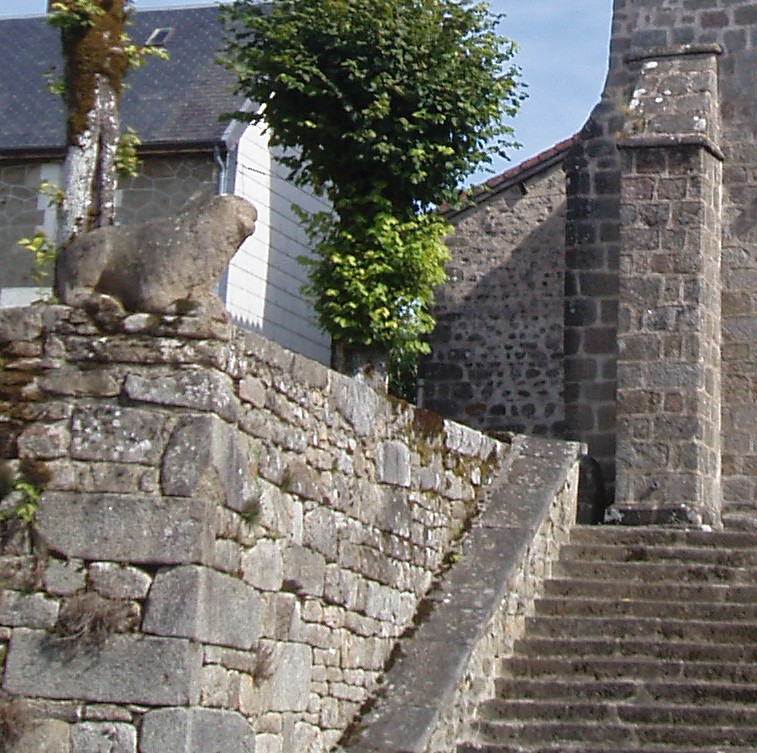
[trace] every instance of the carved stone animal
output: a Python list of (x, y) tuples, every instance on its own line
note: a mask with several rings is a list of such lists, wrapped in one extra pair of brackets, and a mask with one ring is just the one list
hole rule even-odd
[(201, 201), (190, 201), (176, 218), (159, 219), (136, 225), (103, 227), (79, 236), (59, 254), (56, 264), (55, 291), (62, 302), (71, 306), (89, 307), (106, 297), (114, 299), (128, 311), (162, 314), (191, 313), (225, 319), (226, 315), (220, 300), (212, 293), (215, 284), (243, 241), (255, 230), (256, 210), (247, 200), (228, 195)]

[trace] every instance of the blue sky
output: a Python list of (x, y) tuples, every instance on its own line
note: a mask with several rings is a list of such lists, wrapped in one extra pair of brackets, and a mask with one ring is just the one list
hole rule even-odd
[[(489, 0), (493, 12), (506, 14), (501, 29), (503, 34), (515, 40), (521, 47), (516, 61), (523, 70), (523, 77), (529, 86), (529, 97), (513, 124), (523, 148), (512, 153), (510, 163), (499, 161), (493, 165), (495, 172), (499, 172), (536, 154), (579, 130), (599, 98), (606, 74), (612, 7), (612, 0)], [(47, 0), (0, 0), (0, 17), (41, 14), (45, 9)], [(208, 0), (135, 0), (137, 9), (210, 4)]]

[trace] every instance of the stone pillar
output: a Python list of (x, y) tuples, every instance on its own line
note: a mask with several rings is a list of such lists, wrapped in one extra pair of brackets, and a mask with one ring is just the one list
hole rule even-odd
[(620, 295), (618, 338), (618, 433), (616, 501), (607, 519), (628, 524), (658, 523), (720, 526), (720, 285), (722, 154), (717, 145), (718, 134), (717, 47), (711, 45), (665, 50), (628, 62), (639, 67), (639, 82), (633, 94), (622, 141)]

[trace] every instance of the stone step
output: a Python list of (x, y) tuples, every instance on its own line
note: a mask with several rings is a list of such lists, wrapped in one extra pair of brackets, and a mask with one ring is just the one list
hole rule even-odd
[(722, 511), (721, 516), (722, 524), (725, 529), (734, 529), (740, 531), (746, 531), (750, 530), (757, 531), (757, 516), (755, 513), (754, 508), (750, 506), (746, 509), (742, 510), (736, 509), (730, 509), (730, 505)]
[(480, 707), (471, 742), (458, 746), (457, 753), (742, 753), (757, 751), (757, 532), (609, 527), (575, 527), (536, 606), (534, 615), (526, 620), (524, 637), (515, 643), (515, 655), (501, 665), (495, 697)]
[[(748, 749), (757, 745), (757, 728), (743, 727), (731, 727), (724, 725), (705, 726), (678, 724), (647, 724), (641, 725), (601, 722), (573, 722), (551, 721), (512, 722), (478, 721), (473, 725), (479, 742), (520, 746), (520, 750), (526, 751), (533, 750), (533, 745), (543, 745), (545, 741), (598, 744), (612, 747), (617, 752), (617, 746), (625, 745), (636, 751), (645, 749), (636, 746), (647, 746), (647, 750), (659, 751), (658, 745), (685, 746), (695, 750), (715, 746), (717, 750), (730, 752), (733, 746), (741, 746)], [(558, 750), (566, 750), (562, 745)]]
[(628, 679), (642, 681), (701, 681), (740, 684), (757, 684), (757, 665), (740, 663), (702, 662), (692, 662), (633, 657), (621, 658), (598, 656), (563, 656), (525, 657), (516, 655), (503, 663), (499, 673), (502, 678), (552, 678), (565, 679), (569, 677), (580, 679), (592, 678), (599, 679)]
[(751, 728), (757, 735), (757, 708), (752, 705), (691, 705), (644, 703), (625, 703), (606, 700), (599, 702), (520, 699), (516, 700), (496, 699), (482, 705), (479, 710), (479, 720), (499, 723), (518, 722), (564, 722), (577, 723), (594, 722), (610, 724), (649, 725), (685, 725), (693, 727), (704, 726), (726, 726), (736, 728)]
[(751, 531), (707, 531), (691, 529), (679, 529), (666, 527), (654, 528), (623, 526), (576, 526), (571, 530), (570, 544), (589, 544), (651, 546), (671, 546), (675, 545), (707, 547), (719, 550), (745, 548), (757, 549), (757, 530)]
[(665, 642), (641, 640), (637, 639), (620, 641), (607, 638), (594, 639), (588, 638), (573, 639), (563, 638), (546, 638), (528, 637), (515, 642), (515, 653), (522, 657), (580, 657), (585, 656), (627, 658), (636, 657), (660, 660), (698, 662), (715, 662), (723, 664), (757, 662), (757, 645), (723, 644), (704, 644), (697, 642)]
[(593, 598), (633, 599), (688, 602), (699, 601), (733, 603), (757, 603), (757, 586), (701, 583), (662, 582), (658, 583), (639, 583), (614, 580), (600, 581), (581, 577), (568, 579), (556, 576), (546, 582), (544, 592), (546, 596), (583, 596)]
[(553, 568), (553, 576), (559, 578), (577, 578), (583, 580), (592, 579), (606, 582), (610, 581), (660, 583), (701, 583), (730, 585), (734, 584), (751, 585), (757, 582), (757, 566), (747, 567), (731, 567), (692, 563), (661, 562), (638, 562), (564, 561), (556, 562)]
[(516, 678), (510, 679), (498, 678), (495, 682), (497, 698), (512, 700), (546, 700), (566, 702), (582, 701), (659, 703), (664, 704), (687, 704), (693, 707), (705, 705), (754, 704), (757, 699), (757, 684), (714, 682), (669, 682), (653, 680), (637, 681), (624, 678), (611, 680), (568, 678)]
[(573, 597), (549, 597), (538, 600), (535, 606), (536, 616), (622, 616), (647, 617), (663, 617), (667, 619), (727, 622), (750, 622), (757, 623), (757, 604), (696, 602), (645, 600), (616, 600)]
[(719, 549), (701, 546), (612, 544), (598, 543), (571, 544), (561, 547), (560, 554), (561, 561), (593, 561), (637, 563), (650, 562), (681, 562), (736, 567), (757, 566), (757, 547)]
[(737, 746), (720, 744), (698, 747), (676, 745), (654, 744), (649, 746), (640, 744), (634, 746), (613, 744), (607, 745), (586, 743), (582, 741), (574, 742), (559, 741), (555, 742), (546, 742), (531, 744), (508, 743), (490, 744), (477, 742), (461, 744), (457, 748), (457, 753), (755, 753), (755, 749), (752, 745), (744, 746)]
[(539, 616), (526, 619), (526, 631), (529, 636), (538, 637), (584, 638), (597, 637), (624, 639), (633, 638), (655, 638), (661, 641), (672, 641), (753, 644), (757, 643), (757, 622), (722, 622), (698, 620), (681, 620), (662, 618), (632, 617), (575, 617)]

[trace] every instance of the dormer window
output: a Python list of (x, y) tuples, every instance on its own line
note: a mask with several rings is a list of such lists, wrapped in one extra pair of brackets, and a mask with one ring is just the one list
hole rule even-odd
[(176, 30), (172, 27), (155, 28), (145, 43), (145, 46), (162, 47), (166, 45), (166, 44), (173, 35)]

